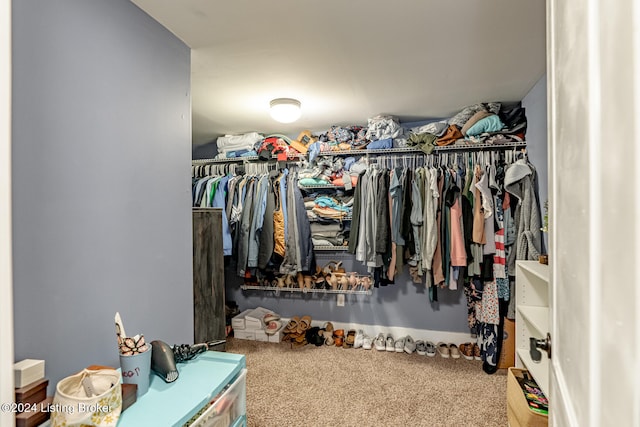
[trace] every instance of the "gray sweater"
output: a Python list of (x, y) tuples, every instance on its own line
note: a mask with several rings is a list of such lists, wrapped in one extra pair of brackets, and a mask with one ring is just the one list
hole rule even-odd
[(541, 233), (541, 217), (534, 185), (536, 178), (535, 168), (524, 159), (520, 159), (508, 168), (505, 175), (505, 189), (519, 200), (515, 212), (515, 225), (517, 232), (517, 238), (515, 250), (511, 250), (508, 259), (508, 271), (512, 276), (515, 272), (515, 260), (537, 260), (540, 254), (542, 238)]

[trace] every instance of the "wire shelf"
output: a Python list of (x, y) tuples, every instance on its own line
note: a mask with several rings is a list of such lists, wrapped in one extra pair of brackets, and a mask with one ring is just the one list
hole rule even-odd
[[(270, 161), (277, 160), (277, 156), (273, 156), (269, 159), (264, 160), (257, 156), (247, 156), (245, 157), (226, 158), (198, 159), (193, 159), (191, 164), (216, 164), (221, 163), (223, 164), (228, 163), (249, 162), (256, 161), (265, 162)], [(291, 156), (287, 157), (286, 162), (295, 162), (304, 157), (302, 154), (297, 156)]]
[(348, 246), (343, 246), (323, 245), (319, 245), (315, 246), (314, 244), (314, 250), (317, 251), (346, 251), (348, 250)]
[(343, 189), (346, 187), (342, 186), (338, 186), (327, 184), (329, 185), (310, 185), (308, 186), (299, 184), (298, 186), (299, 188), (304, 190), (311, 189)]
[[(446, 146), (435, 146), (432, 153), (443, 151), (495, 149), (506, 149), (522, 147), (526, 147), (526, 142), (517, 142), (496, 144), (488, 143), (476, 143), (464, 140), (464, 142), (454, 144)], [(360, 156), (365, 155), (392, 154), (396, 154), (417, 153), (427, 155), (421, 149), (414, 147), (404, 147), (402, 148), (380, 149), (366, 150), (368, 149), (341, 150), (320, 152), (320, 156), (326, 157), (336, 155), (341, 156), (356, 155)]]
[(273, 291), (277, 294), (282, 293), (301, 293), (324, 294), (334, 294), (357, 295), (372, 295), (372, 289), (365, 290), (339, 289), (317, 289), (285, 287), (261, 286), (241, 285), (241, 289), (247, 291), (251, 290), (264, 291)]
[[(523, 148), (527, 145), (525, 141), (519, 141), (515, 142), (494, 144), (490, 143), (475, 143), (471, 141), (462, 140), (460, 142), (446, 146), (438, 146), (434, 147), (432, 154), (440, 152), (497, 149), (508, 149)], [(333, 156), (347, 156), (352, 155), (356, 156), (371, 155), (394, 154), (404, 154), (413, 153), (427, 155), (423, 151), (418, 148), (412, 147), (405, 147), (401, 148), (379, 149), (368, 150), (366, 149), (341, 150), (320, 152), (319, 155), (324, 157)], [(251, 156), (247, 157), (228, 158), (218, 159), (198, 159), (192, 160), (192, 164), (231, 163), (259, 161), (265, 161), (256, 156)], [(286, 161), (294, 162), (306, 157), (303, 153), (301, 155), (288, 157)], [(270, 160), (277, 160), (277, 156), (273, 156)], [(336, 188), (331, 185), (329, 188)]]

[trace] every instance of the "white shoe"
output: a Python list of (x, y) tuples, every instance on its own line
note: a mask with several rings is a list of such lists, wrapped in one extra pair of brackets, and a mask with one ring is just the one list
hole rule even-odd
[(372, 341), (373, 341), (372, 337), (368, 336), (369, 335), (364, 335), (363, 340), (362, 348), (366, 350), (370, 350), (372, 347)]
[(412, 337), (408, 335), (405, 339), (404, 346), (403, 350), (408, 354), (412, 354), (415, 350), (416, 348), (416, 344)]
[(355, 337), (354, 342), (353, 348), (359, 348), (363, 346), (364, 333), (362, 329), (358, 330)]
[(395, 341), (392, 335), (391, 334), (387, 334), (386, 341), (386, 351), (389, 352), (394, 352), (395, 350)]
[(405, 337), (402, 337), (397, 340), (396, 341), (394, 346), (395, 352), (402, 353), (404, 350), (405, 341)]
[(385, 351), (386, 344), (385, 343), (385, 338), (383, 333), (379, 333), (374, 342), (375, 349), (378, 351)]

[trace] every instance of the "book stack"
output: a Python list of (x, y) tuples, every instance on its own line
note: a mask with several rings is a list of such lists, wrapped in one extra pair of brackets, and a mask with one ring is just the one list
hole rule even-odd
[(47, 396), (47, 387), (49, 382), (45, 377), (45, 364), (44, 360), (26, 359), (14, 364), (15, 400), (14, 412), (16, 412), (16, 427), (31, 427), (38, 426), (50, 418), (50, 409), (53, 398), (52, 396)]

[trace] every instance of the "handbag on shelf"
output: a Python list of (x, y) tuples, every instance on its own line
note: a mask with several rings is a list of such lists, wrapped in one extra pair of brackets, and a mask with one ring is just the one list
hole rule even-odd
[(91, 370), (85, 369), (77, 374), (64, 378), (58, 382), (52, 405), (51, 422), (52, 427), (92, 426), (99, 427), (115, 427), (120, 416), (122, 408), (121, 375), (119, 371), (112, 369)]

